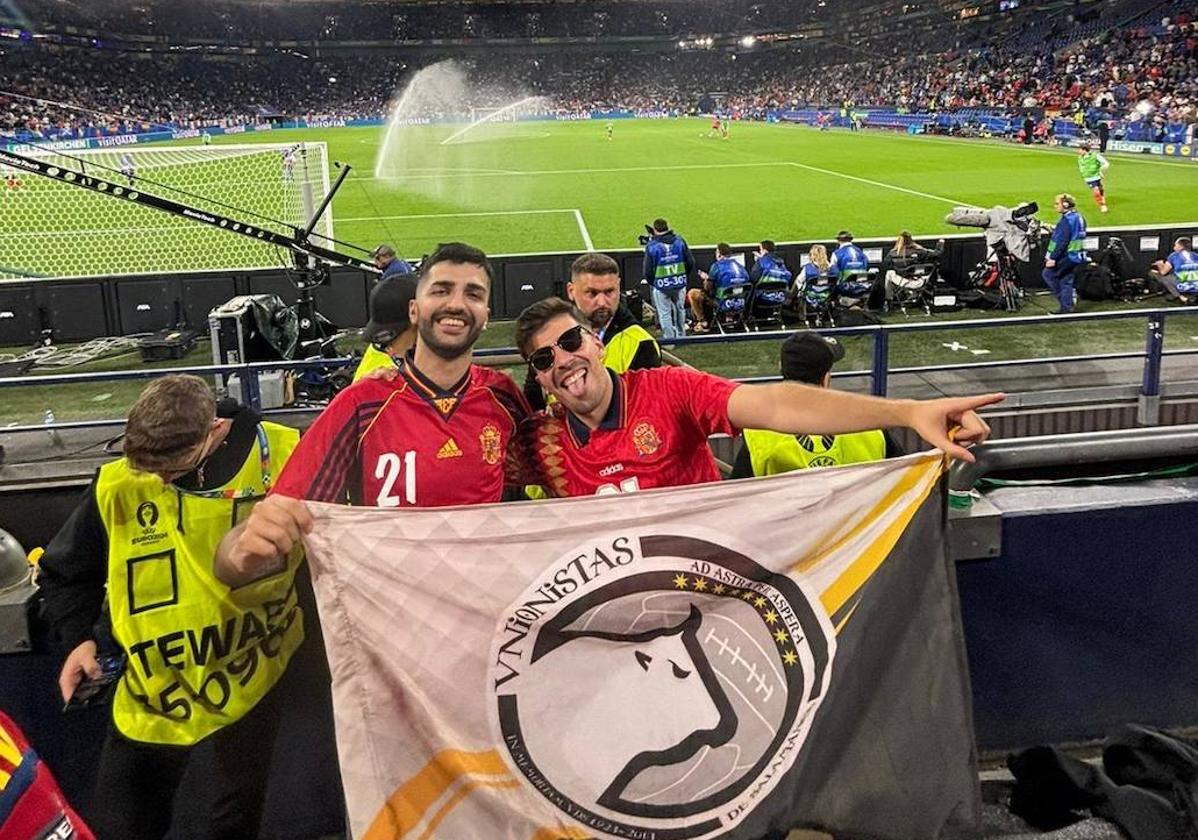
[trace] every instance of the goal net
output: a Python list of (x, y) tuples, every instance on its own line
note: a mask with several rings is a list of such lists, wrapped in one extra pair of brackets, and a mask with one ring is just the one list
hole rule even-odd
[[(0, 164), (0, 278), (90, 276), (251, 269), (290, 264), (289, 255), (274, 246), (238, 234), (39, 175)], [(264, 229), (287, 235), (305, 224), (329, 188), (327, 153), (325, 143), (271, 144), (193, 147), (135, 147), (55, 153), (34, 149), (20, 152), (64, 169), (119, 184), (132, 192), (155, 195)], [(312, 243), (329, 247), (334, 234), (331, 207), (325, 210), (311, 236)]]
[(471, 119), (468, 124), (454, 131), (442, 141), (442, 146), (457, 143), (475, 142), (529, 134), (528, 128), (516, 125), (521, 122), (544, 114), (551, 105), (550, 100), (545, 97), (535, 96), (521, 99), (498, 108), (470, 108)]

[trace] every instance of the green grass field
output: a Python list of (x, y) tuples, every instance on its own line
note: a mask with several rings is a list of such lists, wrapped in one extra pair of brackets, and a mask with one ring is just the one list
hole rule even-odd
[[(901, 226), (929, 235), (959, 231), (942, 223), (943, 216), (955, 203), (989, 205), (1034, 199), (1047, 206), (1056, 192), (1074, 191), (1094, 227), (1198, 220), (1198, 165), (1143, 156), (1113, 155), (1108, 187), (1112, 211), (1104, 217), (1092, 211), (1070, 150), (877, 133), (819, 132), (805, 127), (735, 123), (730, 142), (706, 138), (705, 120), (617, 121), (614, 140), (608, 141), (601, 123), (525, 123), (499, 127), (503, 136), (478, 136), (474, 142), (440, 145), (449, 127), (406, 128), (402, 141), (406, 178), (375, 179), (375, 157), (384, 132), (381, 128), (290, 131), (216, 139), (218, 143), (325, 141), (331, 158), (355, 167), (334, 205), (336, 237), (368, 247), (387, 240), (408, 256), (419, 256), (441, 241), (464, 239), (494, 254), (635, 247), (642, 223), (664, 215), (693, 245), (759, 240), (828, 240), (843, 226), (862, 237), (893, 235)], [(1144, 326), (1140, 320), (1081, 325), (1012, 325), (1006, 330), (967, 334), (952, 328), (954, 318), (1009, 316), (968, 312), (937, 316), (945, 330), (894, 337), (890, 365), (945, 364), (969, 361), (1005, 359), (1142, 350)], [(129, 382), (8, 389), (0, 406), (0, 424), (37, 423), (47, 407), (61, 420), (122, 416), (141, 385)], [(678, 355), (699, 367), (734, 377), (775, 373), (777, 343), (767, 341), (679, 349)], [(146, 270), (145, 266), (121, 265), (122, 241), (146, 239), (146, 232), (116, 236), (101, 230), (99, 218), (89, 234), (70, 233), (78, 253), (94, 255), (110, 272)], [(1166, 335), (1169, 348), (1196, 346), (1198, 323), (1176, 318)], [(74, 371), (142, 368), (137, 353), (96, 361)], [(853, 339), (842, 369), (869, 367), (869, 339)], [(18, 223), (0, 200), (0, 265), (6, 264), (5, 246)], [(219, 266), (223, 253), (196, 241), (191, 268)], [(55, 221), (78, 216), (64, 211), (33, 226), (49, 244), (60, 234)], [(483, 336), (483, 346), (511, 346), (510, 325), (497, 324)], [(183, 363), (208, 364), (211, 353), (203, 343)], [(1044, 314), (1050, 301), (1032, 297), (1022, 314)], [(185, 221), (164, 237), (188, 236)], [(109, 203), (113, 200), (80, 192), (87, 201)], [(1086, 304), (1085, 312), (1122, 306)], [(38, 250), (52, 259), (53, 247)], [(1187, 357), (1168, 364), (1193, 364)]]
[[(375, 178), (375, 163), (386, 130), (381, 127), (295, 130), (217, 138), (215, 144), (326, 142), (330, 160), (350, 163), (354, 169), (333, 204), (336, 238), (368, 248), (382, 241), (393, 242), (401, 253), (417, 257), (443, 241), (462, 239), (495, 254), (635, 247), (643, 223), (664, 215), (692, 245), (754, 242), (760, 239), (830, 241), (838, 229), (849, 228), (860, 238), (892, 236), (902, 227), (924, 235), (964, 232), (943, 223), (944, 214), (958, 203), (988, 206), (1037, 199), (1051, 222), (1051, 197), (1062, 190), (1076, 193), (1092, 227), (1198, 221), (1198, 164), (1141, 155), (1113, 155), (1107, 188), (1112, 212), (1101, 217), (1086, 195), (1071, 150), (877, 132), (817, 131), (805, 126), (735, 123), (730, 142), (708, 137), (704, 119), (618, 120), (610, 142), (600, 122), (500, 124), (449, 145), (441, 144), (456, 126), (417, 126), (400, 129), (389, 145), (389, 166), (399, 178)], [(24, 192), (0, 191), (0, 264), (36, 274), (119, 273), (229, 267), (235, 236), (136, 207), (137, 219), (112, 199), (59, 185), (56, 198), (34, 211), (35, 175)], [(198, 191), (221, 195), (232, 205), (249, 204), (254, 185), (230, 183), (229, 168), (213, 167), (209, 174), (194, 174)], [(181, 174), (168, 166), (138, 173), (171, 184)], [(254, 177), (274, 179), (282, 167), (274, 160)], [(16, 233), (35, 233), (36, 249), (15, 241)], [(257, 208), (281, 217), (282, 206)], [(197, 147), (195, 139), (175, 145)]]
[(706, 138), (707, 122), (696, 119), (619, 121), (609, 143), (599, 122), (516, 124), (502, 137), (439, 147), (444, 127), (405, 128), (417, 172), (398, 180), (373, 179), (380, 128), (272, 133), (271, 142), (310, 137), (327, 141), (331, 157), (356, 167), (333, 206), (337, 237), (365, 245), (392, 240), (402, 252), (419, 255), (441, 241), (461, 238), (494, 253), (580, 250), (590, 242), (596, 249), (634, 248), (643, 223), (664, 215), (691, 244), (829, 239), (842, 227), (859, 236), (892, 236), (903, 226), (923, 235), (963, 231), (943, 223), (944, 214), (958, 203), (988, 206), (1036, 199), (1051, 213), (1051, 196), (1064, 190), (1077, 194), (1092, 226), (1198, 220), (1198, 166), (1187, 162), (1114, 155), (1107, 185), (1111, 212), (1100, 218), (1088, 200), (1071, 150), (880, 133), (819, 132), (806, 127), (753, 123), (735, 124), (730, 142)]

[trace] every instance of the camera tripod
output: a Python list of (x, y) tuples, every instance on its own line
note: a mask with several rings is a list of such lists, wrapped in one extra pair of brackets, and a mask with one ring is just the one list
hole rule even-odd
[(974, 268), (969, 277), (971, 285), (985, 293), (997, 296), (995, 309), (1000, 305), (1007, 311), (1012, 312), (1019, 311), (1023, 294), (1022, 286), (1017, 267), (1020, 262), (1001, 241), (994, 245), (987, 259)]

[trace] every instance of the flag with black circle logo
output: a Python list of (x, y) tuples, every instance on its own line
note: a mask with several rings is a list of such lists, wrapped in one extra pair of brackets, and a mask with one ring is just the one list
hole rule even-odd
[(974, 826), (980, 809), (967, 677), (952, 574), (945, 550), (940, 456), (924, 454), (870, 464), (635, 494), (523, 504), (393, 511), (311, 504), (317, 524), (307, 543), (333, 679), (338, 749), (354, 838), (372, 840), (559, 840), (563, 838), (754, 839), (775, 828), (810, 827), (845, 835), (904, 840), (942, 837)]

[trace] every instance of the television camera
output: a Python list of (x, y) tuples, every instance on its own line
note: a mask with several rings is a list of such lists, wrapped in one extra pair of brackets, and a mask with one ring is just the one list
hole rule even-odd
[(987, 209), (972, 207), (957, 207), (944, 218), (946, 222), (955, 226), (984, 229), (987, 248), (986, 258), (976, 266), (970, 275), (971, 285), (979, 295), (980, 306), (991, 308), (1003, 307), (1008, 311), (1018, 311), (1023, 293), (1018, 272), (1018, 263), (1029, 263), (1032, 250), (1038, 246), (1044, 234), (1052, 230), (1035, 218), (1039, 208), (1037, 202), (1026, 202), (1011, 208), (1000, 205)]

